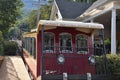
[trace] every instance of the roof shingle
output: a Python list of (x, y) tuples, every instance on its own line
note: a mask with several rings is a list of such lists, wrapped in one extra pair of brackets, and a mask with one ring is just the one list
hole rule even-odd
[(91, 3), (85, 3), (77, 2), (73, 2), (65, 0), (56, 0), (56, 2), (60, 11), (63, 18), (66, 19), (74, 19), (81, 15), (83, 13), (93, 4)]

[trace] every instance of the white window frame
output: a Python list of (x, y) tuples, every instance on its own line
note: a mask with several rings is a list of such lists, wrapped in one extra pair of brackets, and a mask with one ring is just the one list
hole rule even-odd
[[(71, 34), (67, 32), (63, 32), (59, 34), (59, 47), (60, 47), (59, 50), (61, 53), (73, 53), (73, 51), (72, 44), (73, 46), (72, 41), (72, 34)], [(60, 36), (63, 35), (70, 35), (71, 39), (71, 48), (70, 46), (71, 50), (65, 49), (66, 50), (61, 50), (61, 41), (60, 40), (61, 40)], [(65, 47), (67, 48), (66, 44)]]
[[(79, 54), (88, 54), (89, 52), (89, 40), (88, 39), (89, 39), (88, 35), (82, 34), (77, 34), (76, 37), (76, 52)], [(78, 41), (77, 43), (78, 36), (83, 36), (87, 37), (87, 47), (86, 46), (87, 50), (88, 51), (82, 50), (77, 50), (78, 46)], [(79, 47), (82, 48), (82, 46)], [(84, 37), (83, 40), (85, 39)], [(84, 48), (84, 47), (83, 46), (83, 48)]]
[[(45, 35), (48, 34), (50, 35), (51, 33), (54, 38), (53, 47), (53, 51), (52, 49), (44, 49), (45, 54), (46, 53), (54, 53), (55, 49), (55, 34), (51, 32), (45, 32), (44, 35), (44, 39), (45, 39)], [(44, 41), (44, 48), (45, 48), (45, 40)], [(51, 47), (51, 46), (50, 45), (50, 47)]]

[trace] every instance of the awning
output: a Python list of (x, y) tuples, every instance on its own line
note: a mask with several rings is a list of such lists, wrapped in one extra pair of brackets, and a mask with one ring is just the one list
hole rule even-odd
[(88, 23), (73, 21), (59, 21), (45, 20), (40, 20), (38, 24), (37, 32), (41, 30), (41, 26), (43, 25), (45, 30), (52, 29), (58, 27), (69, 27), (79, 29), (104, 29), (104, 26), (102, 24), (94, 23)]

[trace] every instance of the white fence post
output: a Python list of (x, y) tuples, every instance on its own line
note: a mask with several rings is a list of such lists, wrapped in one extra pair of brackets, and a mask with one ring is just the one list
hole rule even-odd
[(63, 80), (67, 80), (68, 75), (66, 74), (68, 73), (63, 73)]
[(91, 77), (91, 73), (87, 73), (87, 80), (92, 80)]

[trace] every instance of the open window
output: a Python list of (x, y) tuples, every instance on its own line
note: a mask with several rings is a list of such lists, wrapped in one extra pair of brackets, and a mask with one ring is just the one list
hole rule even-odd
[(76, 41), (77, 49), (77, 53), (82, 54), (87, 54), (88, 52), (88, 36), (87, 35), (79, 34), (76, 36)]
[(60, 51), (65, 52), (71, 52), (72, 50), (72, 35), (68, 33), (61, 33), (59, 37), (60, 37), (59, 41), (60, 39), (59, 43), (60, 41)]
[(44, 43), (45, 47), (44, 45), (44, 50), (47, 52), (53, 52), (54, 50), (54, 34), (49, 32), (45, 32), (44, 37)]

